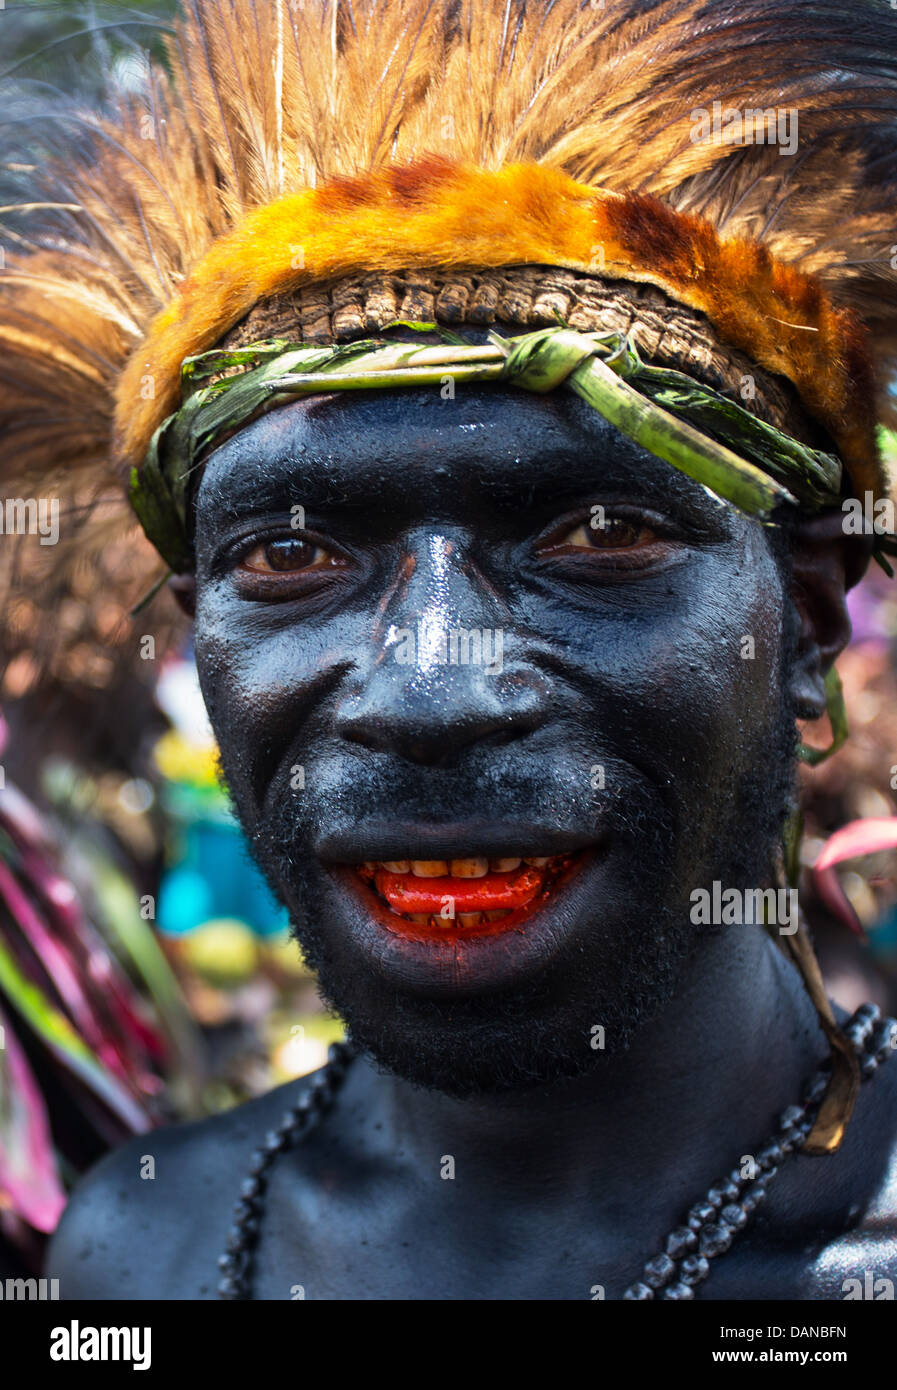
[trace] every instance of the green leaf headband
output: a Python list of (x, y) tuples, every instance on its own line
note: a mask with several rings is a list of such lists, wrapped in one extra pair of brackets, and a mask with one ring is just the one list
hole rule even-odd
[[(145, 533), (175, 573), (192, 568), (188, 527), (189, 484), (192, 473), (210, 448), (234, 430), (292, 398), (343, 390), (441, 386), (447, 377), (460, 384), (496, 382), (544, 394), (561, 386), (576, 392), (625, 435), (749, 515), (763, 518), (784, 502), (812, 511), (840, 504), (842, 471), (838, 458), (800, 443), (682, 372), (644, 365), (630, 339), (619, 334), (578, 333), (561, 324), (507, 339), (493, 330), (486, 345), (471, 345), (438, 324), (397, 320), (385, 327), (439, 333), (444, 345), (424, 347), (379, 339), (316, 348), (273, 339), (234, 350), (214, 350), (185, 359), (182, 368), (182, 406), (156, 430), (142, 468), (132, 470), (129, 497)], [(799, 749), (800, 757), (814, 765), (840, 747), (846, 737), (846, 718), (839, 680), (833, 669), (826, 684), (834, 742), (828, 750)], [(877, 537), (876, 558), (892, 574), (881, 552), (897, 553), (897, 538)]]
[(387, 326), (441, 333), (445, 345), (424, 347), (379, 339), (317, 348), (274, 339), (237, 350), (211, 351), (185, 359), (182, 368), (182, 406), (156, 430), (142, 468), (132, 470), (130, 498), (144, 531), (174, 571), (184, 571), (193, 565), (187, 522), (189, 482), (193, 470), (216, 440), (291, 398), (335, 391), (441, 385), (448, 376), (460, 384), (495, 382), (544, 393), (562, 386), (574, 391), (630, 438), (751, 516), (765, 516), (779, 503), (799, 504), (812, 510), (839, 504), (842, 466), (834, 455), (808, 448), (682, 372), (644, 365), (630, 341), (619, 334), (580, 333), (558, 325), (507, 339), (492, 331), (486, 344), (470, 345), (437, 324), (398, 321)]

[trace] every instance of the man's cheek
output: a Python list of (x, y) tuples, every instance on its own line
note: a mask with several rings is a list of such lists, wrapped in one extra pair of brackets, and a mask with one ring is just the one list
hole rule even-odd
[(286, 625), (279, 631), (272, 631), (269, 624), (250, 621), (240, 613), (206, 601), (197, 607), (195, 650), (201, 688), (209, 716), (220, 747), (237, 753), (242, 773), (251, 768), (252, 798), (255, 802), (263, 797), (267, 782), (292, 751), (300, 762), (306, 721), (314, 713), (342, 658), (342, 647), (336, 650), (326, 634), (298, 625)]
[(697, 776), (741, 764), (746, 753), (750, 760), (779, 716), (781, 705), (781, 617), (770, 598), (778, 597), (777, 577), (761, 563), (751, 575), (750, 586), (725, 571), (713, 583), (711, 579), (692, 595), (686, 618), (657, 624), (647, 640), (633, 645), (640, 661), (647, 704), (643, 726), (661, 761)]
[(654, 642), (639, 644), (639, 665), (612, 682), (606, 669), (593, 673), (593, 718), (591, 736), (597, 748), (614, 754), (622, 765), (636, 770), (656, 791), (660, 801), (672, 815), (682, 841), (703, 846), (723, 803), (733, 796), (744, 776), (761, 763), (772, 742), (778, 747), (782, 707), (780, 636), (763, 612), (738, 615), (736, 630), (721, 637), (712, 628), (688, 630), (686, 646), (681, 628), (676, 635), (657, 633)]
[(714, 632), (661, 630), (633, 645), (628, 662), (613, 668), (592, 662), (587, 674), (595, 735), (598, 740), (610, 739), (624, 757), (628, 748), (633, 761), (657, 772), (698, 776), (736, 755), (738, 746), (754, 731), (762, 732), (778, 708), (777, 650), (762, 636), (720, 638)]

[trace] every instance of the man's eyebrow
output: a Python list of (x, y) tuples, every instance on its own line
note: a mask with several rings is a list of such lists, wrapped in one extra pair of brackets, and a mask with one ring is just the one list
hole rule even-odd
[[(348, 489), (344, 480), (329, 479), (333, 486), (322, 487), (323, 478), (309, 482), (306, 472), (291, 474), (283, 471), (261, 470), (248, 476), (244, 468), (216, 468), (214, 475), (204, 479), (196, 495), (200, 507), (218, 510), (235, 520), (285, 511), (298, 504), (318, 511), (345, 510), (369, 510), (375, 491), (364, 487)], [(303, 469), (309, 461), (303, 459)]]

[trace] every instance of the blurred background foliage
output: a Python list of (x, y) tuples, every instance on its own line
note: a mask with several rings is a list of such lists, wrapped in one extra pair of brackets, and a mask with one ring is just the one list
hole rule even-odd
[[(38, 1269), (44, 1244), (79, 1173), (127, 1134), (229, 1106), (320, 1065), (342, 1026), (326, 1015), (280, 911), (250, 861), (217, 776), (215, 751), (198, 696), (188, 634), (172, 611), (163, 621), (160, 661), (136, 660), (125, 582), (128, 556), (110, 550), (100, 605), (96, 573), (67, 595), (52, 616), (51, 633), (65, 632), (65, 658), (48, 663), (38, 649), (47, 627), (22, 585), (0, 619), (0, 774), (0, 1275)], [(155, 0), (142, 6), (6, 0), (0, 23), (0, 217), (13, 219), (29, 175), (19, 146), (39, 157), (41, 131), (61, 93), (95, 101), (110, 82), (136, 90), (174, 12), (174, 0)], [(851, 728), (848, 744), (827, 764), (802, 772), (805, 831), (802, 859), (809, 869), (830, 836), (847, 821), (897, 815), (897, 586), (875, 569), (850, 598), (855, 640), (839, 662)], [(823, 903), (808, 873), (801, 893), (831, 993), (848, 1010), (869, 996), (893, 1011), (897, 1004), (897, 851), (887, 850), (850, 861), (839, 872), (843, 888), (870, 941), (861, 946)], [(825, 730), (811, 730), (806, 740), (825, 743)], [(24, 555), (24, 569), (47, 558)]]
[[(162, 35), (176, 12), (176, 0), (149, 0), (143, 5), (118, 4), (111, 0), (52, 0), (6, 0), (2, 14), (3, 33), (0, 42), (4, 87), (7, 92), (13, 82), (38, 83), (65, 93), (79, 92), (87, 101), (96, 101), (106, 89), (111, 75), (122, 81), (135, 54), (148, 51), (162, 58)], [(36, 99), (40, 93), (35, 86), (30, 93)]]

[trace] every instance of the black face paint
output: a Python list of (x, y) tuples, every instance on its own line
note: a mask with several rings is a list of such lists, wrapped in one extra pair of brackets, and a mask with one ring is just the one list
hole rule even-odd
[[(684, 964), (715, 931), (690, 920), (693, 889), (764, 885), (791, 787), (795, 733), (786, 675), (794, 638), (782, 577), (765, 531), (625, 439), (576, 399), (491, 390), (443, 401), (437, 394), (403, 393), (292, 404), (258, 421), (215, 451), (196, 496), (197, 650), (200, 676), (236, 808), (262, 867), (285, 904), (326, 997), (346, 1019), (356, 1040), (403, 1077), (456, 1094), (498, 1090), (585, 1071), (594, 1063), (596, 1026), (606, 1051), (616, 1051), (674, 992)], [(355, 870), (363, 861), (573, 853), (581, 855), (576, 872), (521, 929), (483, 938), (414, 941), (388, 930), (367, 907)], [(613, 557), (565, 541), (597, 517), (654, 539)], [(488, 661), (451, 664), (439, 649), (439, 631), (479, 632)], [(256, 570), (292, 549), (320, 560), (297, 574)]]

